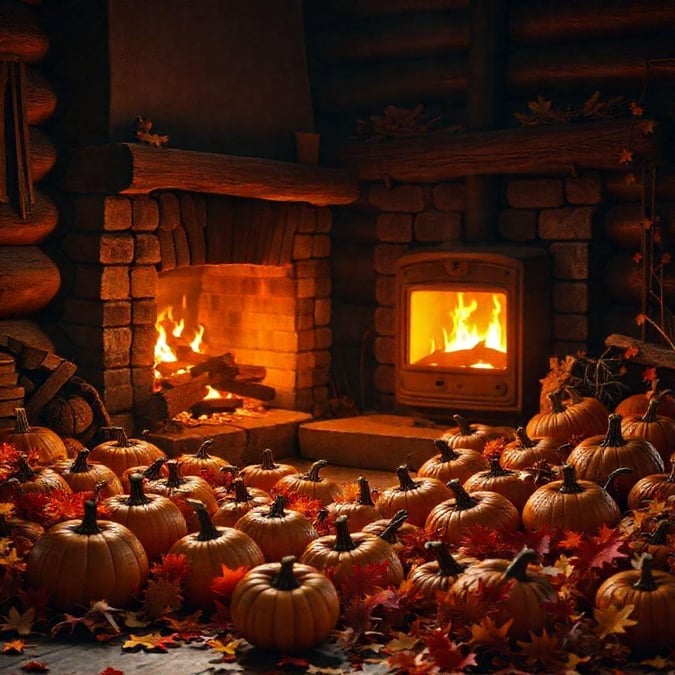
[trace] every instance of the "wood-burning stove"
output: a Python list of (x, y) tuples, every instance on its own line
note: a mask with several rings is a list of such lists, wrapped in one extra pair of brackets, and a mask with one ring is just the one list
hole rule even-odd
[(481, 411), (498, 419), (517, 418), (536, 412), (540, 386), (539, 379), (545, 375), (550, 354), (550, 286), (551, 267), (547, 253), (541, 249), (501, 246), (460, 246), (413, 251), (400, 258), (397, 267), (397, 359), (396, 396), (399, 404), (436, 410), (440, 413)]

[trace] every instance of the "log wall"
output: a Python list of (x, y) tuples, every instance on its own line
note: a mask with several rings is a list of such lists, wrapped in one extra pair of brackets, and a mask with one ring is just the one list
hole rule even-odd
[(11, 0), (1, 0), (0, 5), (0, 74), (1, 95), (0, 120), (5, 132), (0, 138), (0, 155), (3, 159), (0, 173), (0, 332), (16, 333), (16, 326), (33, 324), (38, 335), (39, 315), (57, 295), (61, 286), (61, 272), (49, 243), (58, 221), (58, 208), (46, 185), (47, 179), (57, 160), (57, 151), (45, 128), (56, 110), (57, 96), (44, 71), (43, 65), (51, 44), (44, 26), (40, 6)]
[[(374, 392), (371, 404), (395, 408), (393, 348), (393, 263), (398, 256), (416, 246), (467, 240), (467, 201), (459, 198), (469, 176), (496, 175), (499, 209), (496, 239), (547, 248), (551, 254), (554, 296), (553, 354), (602, 350), (605, 336), (613, 332), (640, 335), (635, 319), (641, 308), (643, 273), (633, 257), (640, 248), (644, 214), (643, 161), (657, 164), (654, 192), (658, 222), (666, 238), (672, 238), (675, 165), (669, 143), (675, 100), (672, 79), (675, 74), (675, 4), (658, 0), (605, 0), (601, 3), (573, 0), (559, 4), (541, 0), (508, 1), (508, 21), (501, 124), (495, 132), (457, 134), (456, 125), (468, 126), (467, 103), (472, 85), (468, 69), (472, 0), (450, 2), (315, 0), (306, 3), (308, 43), (318, 130), (322, 133), (323, 158), (330, 165), (355, 169), (367, 185), (366, 200), (338, 210), (334, 238), (344, 226), (346, 239), (367, 218), (377, 223), (375, 243), (359, 243), (358, 260), (370, 258), (376, 277), (374, 286), (366, 264), (334, 266), (334, 288), (343, 290), (334, 314), (343, 306), (358, 306), (361, 326), (376, 328), (366, 363), (373, 364), (375, 375), (360, 387)], [(623, 119), (612, 123), (589, 118), (587, 133), (578, 125), (521, 128), (513, 113), (528, 113), (528, 103), (542, 96), (558, 111), (578, 110), (597, 91), (603, 103), (617, 96)], [(357, 132), (357, 122), (381, 115), (388, 105), (410, 108), (419, 104), (439, 118), (434, 132), (396, 140), (365, 143)], [(639, 102), (648, 117), (664, 123), (664, 137), (634, 136), (637, 120), (627, 111), (630, 101)], [(363, 333), (348, 335), (343, 336), (360, 360), (346, 369), (363, 378)], [(664, 275), (664, 294), (672, 306), (672, 264)], [(635, 157), (627, 166), (620, 163), (621, 149), (630, 147)], [(344, 247), (353, 256), (353, 244)]]

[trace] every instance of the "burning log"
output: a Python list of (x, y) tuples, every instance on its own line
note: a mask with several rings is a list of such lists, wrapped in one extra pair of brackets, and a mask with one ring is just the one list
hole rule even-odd
[(207, 385), (209, 381), (209, 373), (203, 373), (186, 382), (153, 394), (144, 404), (140, 413), (146, 425), (150, 428), (155, 428), (163, 422), (171, 419), (180, 413), (189, 410), (196, 404), (203, 400), (207, 392)]

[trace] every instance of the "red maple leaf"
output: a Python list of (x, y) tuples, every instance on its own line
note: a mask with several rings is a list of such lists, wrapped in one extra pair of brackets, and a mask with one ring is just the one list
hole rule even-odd
[(363, 565), (354, 565), (351, 574), (339, 584), (339, 589), (341, 597), (346, 598), (350, 598), (368, 595), (373, 593), (374, 589), (382, 587), (382, 582), (388, 570), (389, 561), (383, 561), (379, 563), (370, 563)]
[(116, 669), (112, 667), (108, 667), (99, 673), (99, 675), (124, 675), (124, 672)]
[(477, 665), (475, 654), (471, 652), (467, 654), (463, 652), (458, 644), (450, 640), (446, 631), (440, 628), (437, 628), (425, 637), (425, 643), (434, 662), (442, 672), (450, 673), (463, 671), (467, 667)]
[(515, 545), (513, 542), (507, 542), (504, 537), (503, 533), (491, 527), (484, 525), (473, 525), (466, 528), (460, 540), (460, 547), (463, 554), (468, 556), (482, 559), (487, 558), (511, 558), (523, 547)]
[(579, 547), (584, 538), (583, 534), (579, 532), (568, 530), (564, 530), (564, 537), (560, 540), (559, 545), (562, 549), (573, 550)]
[(613, 565), (616, 560), (628, 557), (629, 551), (627, 543), (618, 528), (609, 528), (604, 524), (599, 528), (597, 536), (583, 538), (577, 547), (572, 557), (575, 561), (575, 565), (582, 569), (600, 569), (607, 565)]
[(211, 583), (210, 590), (214, 593), (224, 598), (230, 598), (236, 586), (249, 570), (249, 566), (241, 566), (235, 569), (232, 569), (223, 564), (221, 566), (221, 575), (214, 578)]
[(16, 471), (21, 454), (14, 444), (3, 442), (0, 445), (0, 481), (8, 480)]
[(35, 660), (31, 660), (21, 666), (21, 670), (25, 672), (38, 672), (40, 673), (49, 671), (49, 667), (44, 663)]
[(150, 574), (159, 579), (163, 579), (169, 581), (181, 581), (190, 573), (190, 566), (184, 554), (173, 554), (170, 553), (162, 555), (161, 562), (152, 563)]

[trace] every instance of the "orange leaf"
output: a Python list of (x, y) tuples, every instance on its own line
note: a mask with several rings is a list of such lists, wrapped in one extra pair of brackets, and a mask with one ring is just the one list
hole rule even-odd
[(249, 567), (245, 566), (241, 566), (235, 569), (232, 569), (223, 564), (221, 566), (222, 571), (220, 576), (215, 577), (212, 581), (210, 586), (210, 590), (218, 595), (227, 598), (231, 596), (235, 587), (248, 571)]
[(629, 165), (633, 160), (633, 152), (629, 150), (624, 148), (621, 152), (619, 156), (619, 163), (623, 165)]
[(621, 608), (618, 608), (614, 605), (609, 605), (606, 609), (595, 608), (593, 614), (595, 619), (598, 624), (595, 631), (599, 634), (599, 638), (603, 639), (611, 634), (617, 633), (625, 633), (625, 628), (632, 626), (637, 625), (637, 621), (629, 618), (634, 608), (634, 604), (628, 604)]
[(653, 133), (655, 129), (655, 125), (654, 120), (648, 120), (646, 119), (641, 121), (639, 125), (644, 135), (649, 135)]
[(642, 376), (642, 380), (645, 382), (654, 382), (657, 378), (657, 372), (655, 367), (651, 367), (644, 370)]
[(4, 643), (0, 649), (0, 653), (7, 654), (23, 654), (24, 650), (27, 646), (24, 640), (20, 639), (17, 639)]
[(631, 101), (630, 106), (631, 114), (636, 117), (640, 117), (644, 114), (644, 109), (642, 105), (641, 105), (635, 101)]
[(639, 351), (638, 347), (634, 346), (630, 346), (632, 347), (627, 348), (624, 353), (623, 356), (624, 359), (630, 359), (637, 355)]

